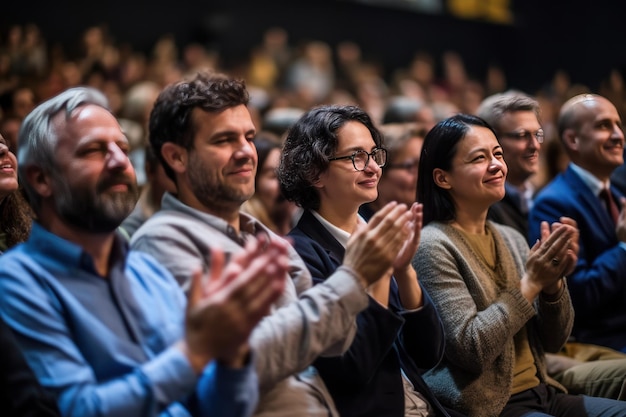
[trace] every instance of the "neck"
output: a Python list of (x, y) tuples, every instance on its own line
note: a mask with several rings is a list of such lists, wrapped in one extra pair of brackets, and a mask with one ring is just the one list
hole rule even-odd
[(457, 211), (456, 218), (451, 223), (452, 226), (462, 230), (468, 233), (475, 234), (484, 234), (486, 233), (485, 229), (487, 216), (487, 210), (479, 212)]
[(217, 204), (208, 206), (199, 201), (192, 192), (179, 191), (177, 197), (182, 203), (201, 212), (215, 216), (220, 218), (227, 222), (238, 234), (240, 230), (240, 222), (239, 211), (242, 206), (235, 204)]
[(339, 228), (351, 234), (355, 231), (358, 223), (358, 206), (355, 208), (340, 208), (336, 206), (322, 202), (317, 212), (329, 222)]
[(599, 166), (588, 166), (585, 164), (578, 162), (573, 162), (577, 165), (590, 173), (604, 184), (606, 184), (610, 179), (610, 177), (614, 169), (613, 167), (609, 169), (605, 167)]
[(115, 237), (115, 232), (101, 233), (95, 233), (78, 229), (64, 223), (59, 219), (52, 219), (48, 221), (45, 219), (40, 219), (42, 226), (52, 233), (78, 245), (93, 258), (94, 265), (98, 273), (103, 277), (108, 277), (109, 267), (109, 261)]

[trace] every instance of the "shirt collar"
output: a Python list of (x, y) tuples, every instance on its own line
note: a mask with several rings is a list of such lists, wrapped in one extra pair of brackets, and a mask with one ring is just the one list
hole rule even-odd
[(172, 193), (167, 192), (163, 195), (161, 210), (172, 210), (183, 213), (187, 215), (198, 219), (224, 234), (234, 241), (243, 246), (246, 240), (250, 236), (255, 236), (259, 234), (265, 234), (269, 236), (268, 231), (262, 226), (260, 222), (253, 217), (242, 212), (239, 213), (240, 219), (240, 231), (239, 233), (226, 221), (222, 218), (201, 211), (191, 207), (183, 203)]
[[(46, 259), (58, 265), (66, 267), (73, 267), (93, 273), (97, 274), (92, 256), (88, 253), (79, 245), (63, 238), (45, 229), (42, 225), (35, 221), (33, 223), (30, 235), (27, 244), (35, 249), (30, 253), (37, 254), (45, 254)], [(109, 261), (111, 270), (114, 265), (119, 264), (124, 268), (129, 249), (128, 240), (116, 231)]]
[[(324, 218), (317, 212), (314, 210), (310, 210), (315, 217), (331, 234), (345, 249), (351, 234), (339, 228), (328, 221)], [(358, 223), (365, 223), (365, 220), (358, 214)]]
[(610, 188), (610, 180), (605, 184), (596, 177), (593, 174), (579, 166), (573, 163), (569, 163), (571, 168), (591, 190), (596, 197), (600, 193), (602, 189), (606, 188)]

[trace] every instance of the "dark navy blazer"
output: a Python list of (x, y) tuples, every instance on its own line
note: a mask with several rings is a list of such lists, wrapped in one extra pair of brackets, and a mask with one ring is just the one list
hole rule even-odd
[[(458, 415), (453, 412), (448, 413), (436, 399), (419, 374), (423, 371), (436, 365), (442, 357), (444, 349), (444, 335), (442, 321), (424, 288), (424, 306), (418, 312), (404, 312), (399, 302), (397, 285), (392, 281), (388, 310), (383, 307), (370, 297), (368, 308), (357, 316), (358, 331), (353, 343), (345, 354), (339, 357), (317, 359), (315, 365), (327, 386), (342, 416), (404, 416), (404, 393), (401, 371), (401, 367), (418, 392), (422, 393), (435, 410), (437, 416)], [(297, 251), (310, 269), (315, 284), (322, 282), (341, 265), (345, 249), (314, 216), (310, 211), (305, 211), (297, 225), (289, 234)]]
[[(614, 223), (601, 201), (569, 166), (564, 173), (560, 174), (537, 195), (529, 216), (529, 241), (531, 245), (540, 237), (540, 222), (545, 220), (551, 223), (563, 216), (570, 217), (577, 221), (580, 233), (578, 261), (574, 272), (567, 277), (570, 292), (575, 312), (574, 328), (572, 334), (577, 341), (601, 345), (626, 352), (626, 250), (619, 246)], [(611, 189), (617, 203), (622, 195), (613, 185)]]

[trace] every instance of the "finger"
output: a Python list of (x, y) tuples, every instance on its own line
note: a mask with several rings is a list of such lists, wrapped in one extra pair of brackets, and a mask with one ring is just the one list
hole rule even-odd
[(224, 271), (225, 258), (223, 249), (218, 248), (211, 248), (211, 267), (209, 273), (209, 282), (218, 282), (222, 279), (222, 275)]
[(573, 219), (569, 217), (564, 216), (559, 219), (562, 224), (566, 224), (575, 228), (578, 229), (578, 228), (576, 220)]
[(238, 287), (232, 289), (237, 292), (237, 296), (243, 299), (242, 303), (247, 303), (256, 296), (257, 293), (265, 286), (270, 285), (274, 275), (278, 274), (284, 278), (287, 272), (288, 264), (285, 260), (288, 256), (278, 247), (270, 247), (266, 252), (258, 256), (244, 269), (240, 273), (234, 285)]
[[(225, 282), (231, 281), (237, 277), (242, 270), (246, 270), (253, 261), (255, 259), (262, 253), (262, 248), (260, 243), (256, 238), (251, 238), (246, 243), (243, 251), (234, 256), (225, 268), (222, 279)], [(225, 262), (223, 258), (221, 262)]]
[(378, 226), (381, 221), (395, 208), (398, 206), (398, 203), (394, 201), (388, 203), (381, 209), (376, 212), (371, 218), (367, 224), (372, 228)]
[(549, 236), (550, 234), (550, 230), (548, 222), (544, 221), (542, 221), (540, 227), (540, 229), (541, 241), (545, 241)]
[(414, 203), (413, 207), (414, 213), (414, 235), (413, 239), (414, 243), (419, 243), (421, 235), (421, 231), (423, 224), (423, 205), (421, 204)]
[(281, 257), (282, 261), (276, 262), (266, 267), (263, 272), (264, 276), (263, 285), (259, 285), (250, 298), (247, 303), (247, 308), (250, 314), (256, 315), (262, 317), (268, 313), (272, 305), (283, 293), (286, 280), (286, 274), (288, 262), (286, 257)]
[(202, 270), (196, 270), (192, 275), (190, 287), (188, 294), (187, 310), (189, 310), (195, 306), (203, 299), (204, 293), (202, 282)]
[[(408, 213), (410, 218), (411, 214), (407, 209), (406, 205), (393, 202), (385, 205), (385, 216), (378, 217), (379, 212), (376, 213), (377, 221), (373, 222), (373, 218), (368, 223), (364, 224), (355, 231), (350, 238), (350, 240), (356, 240), (365, 239), (370, 241), (375, 239), (384, 246), (392, 242), (392, 238), (398, 238), (397, 234), (401, 232), (400, 228), (403, 227), (407, 220), (403, 221), (400, 227), (396, 222), (397, 219)], [(406, 237), (406, 232), (404, 232), (402, 237), (403, 241)]]

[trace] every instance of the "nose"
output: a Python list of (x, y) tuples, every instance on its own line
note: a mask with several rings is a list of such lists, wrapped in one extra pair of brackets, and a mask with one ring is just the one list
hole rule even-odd
[(529, 142), (530, 148), (539, 150), (541, 147), (541, 141), (540, 143), (536, 136), (535, 134), (531, 135), (531, 139)]
[(253, 158), (256, 154), (256, 149), (253, 142), (244, 137), (243, 136), (239, 142), (239, 145), (235, 152), (235, 158)]
[(108, 146), (107, 165), (110, 169), (125, 169), (130, 162), (127, 153), (116, 143), (111, 142)]
[(495, 157), (492, 157), (489, 167), (491, 171), (503, 170), (505, 164), (503, 160), (498, 158), (494, 156)]
[(613, 130), (612, 135), (613, 137), (624, 138), (624, 133), (621, 126), (616, 123), (613, 126)]
[(3, 143), (0, 143), (0, 156), (4, 156), (8, 153), (9, 149), (7, 145)]
[(365, 167), (364, 171), (369, 172), (375, 173), (381, 170), (380, 166), (378, 164), (374, 159), (374, 158), (370, 156), (368, 161)]

